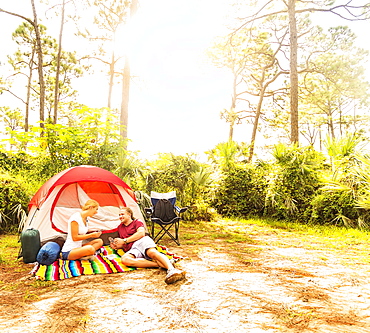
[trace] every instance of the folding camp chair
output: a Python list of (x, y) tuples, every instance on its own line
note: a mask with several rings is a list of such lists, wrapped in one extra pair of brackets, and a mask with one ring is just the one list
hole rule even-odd
[[(184, 213), (189, 207), (180, 208), (175, 205), (176, 201), (176, 192), (174, 191), (166, 193), (160, 193), (152, 191), (151, 194), (151, 199), (152, 207), (144, 209), (150, 218), (151, 230), (151, 236), (155, 242), (159, 242), (163, 237), (163, 236), (167, 235), (178, 245), (180, 245), (179, 236), (179, 226), (181, 218), (180, 214)], [(156, 224), (159, 228), (155, 228)]]

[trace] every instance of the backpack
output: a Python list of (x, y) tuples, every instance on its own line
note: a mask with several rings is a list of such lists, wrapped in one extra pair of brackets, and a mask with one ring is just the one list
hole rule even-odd
[(166, 199), (159, 199), (156, 204), (155, 204), (153, 217), (158, 218), (159, 218), (164, 222), (168, 222), (170, 221), (177, 216), (174, 210), (174, 207), (170, 201)]

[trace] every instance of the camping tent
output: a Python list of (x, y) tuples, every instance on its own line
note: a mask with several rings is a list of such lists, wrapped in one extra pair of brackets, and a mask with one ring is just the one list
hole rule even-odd
[(126, 206), (132, 209), (135, 217), (145, 222), (139, 207), (136, 201), (135, 195), (131, 188), (122, 180), (111, 172), (98, 167), (83, 165), (70, 168), (57, 174), (44, 183), (31, 200), (28, 207), (29, 213), (23, 229), (24, 230), (31, 228), (37, 229), (40, 233), (41, 244), (58, 239), (65, 239), (67, 231), (67, 222), (70, 216), (75, 212), (80, 211), (82, 205), (89, 199), (93, 199), (99, 202), (100, 207), (98, 213), (89, 219), (89, 227), (93, 230), (102, 230), (103, 234), (103, 241), (116, 232), (117, 228), (120, 223), (118, 215), (120, 207)]

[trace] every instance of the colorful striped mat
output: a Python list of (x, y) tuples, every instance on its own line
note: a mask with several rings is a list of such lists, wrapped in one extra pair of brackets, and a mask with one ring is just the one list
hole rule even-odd
[[(136, 268), (126, 266), (122, 264), (120, 258), (124, 253), (122, 249), (115, 250), (108, 246), (104, 246), (102, 249), (102, 253), (97, 255), (95, 261), (83, 260), (65, 260), (59, 259), (50, 265), (42, 265), (38, 264), (32, 269), (31, 274), (35, 276), (38, 279), (48, 281), (54, 281), (66, 279), (83, 275), (119, 273), (127, 271), (135, 270)], [(170, 253), (166, 247), (157, 245), (158, 251), (165, 254), (170, 259), (177, 261), (183, 258)], [(107, 259), (107, 256), (112, 259)]]

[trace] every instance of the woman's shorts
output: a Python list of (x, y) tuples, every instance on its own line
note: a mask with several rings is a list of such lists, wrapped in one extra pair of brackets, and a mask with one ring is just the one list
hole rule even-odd
[(150, 248), (156, 248), (156, 245), (152, 238), (148, 236), (144, 236), (144, 237), (134, 242), (131, 249), (125, 253), (127, 253), (131, 254), (137, 258), (143, 258), (148, 260), (152, 259), (146, 255), (146, 251)]
[(67, 251), (65, 252), (61, 252), (61, 256), (63, 260), (68, 260), (68, 257), (71, 251)]

